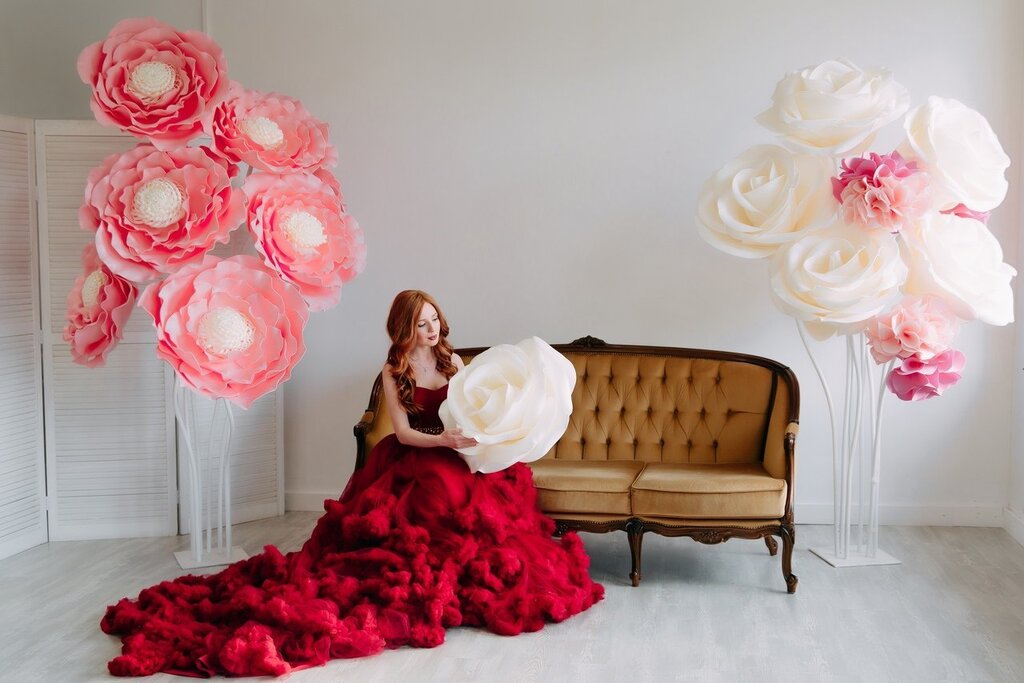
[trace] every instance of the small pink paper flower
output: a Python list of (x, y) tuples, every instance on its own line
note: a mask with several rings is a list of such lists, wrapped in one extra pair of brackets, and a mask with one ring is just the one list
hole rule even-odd
[(950, 349), (928, 360), (923, 360), (914, 355), (905, 359), (900, 367), (895, 367), (890, 373), (887, 379), (887, 387), (900, 399), (906, 401), (922, 400), (941, 395), (944, 391), (959, 382), (966, 357), (959, 351)]
[(849, 222), (882, 229), (894, 233), (900, 231), (907, 223), (920, 217), (928, 210), (930, 203), (928, 184), (926, 176), (918, 171), (915, 164), (906, 162), (896, 151), (889, 155), (880, 155), (872, 153), (867, 157), (859, 157), (843, 160), (841, 176), (832, 179), (833, 195), (842, 205), (845, 219)]
[(63, 331), (63, 338), (69, 345), (73, 361), (90, 368), (101, 366), (105, 363), (107, 355), (120, 341), (136, 300), (137, 290), (133, 284), (111, 272), (98, 257), (94, 245), (89, 244), (82, 251), (81, 258), (83, 273), (75, 281), (67, 298), (66, 326)]
[(85, 190), (85, 202), (79, 212), (79, 221), (83, 228), (95, 231), (97, 253), (114, 273), (131, 280), (146, 281), (174, 272), (183, 265), (200, 262), (209, 249), (230, 239), (230, 232), (241, 224), (245, 211), (243, 193), (232, 189), (230, 182), (236, 169), (213, 155), (204, 147), (184, 147), (162, 152), (149, 145), (142, 144), (127, 152), (110, 156), (89, 175)]
[(246, 90), (237, 83), (233, 83), (227, 98), (215, 111), (209, 129), (216, 151), (231, 162), (243, 162), (256, 169), (272, 173), (311, 172), (337, 164), (337, 151), (328, 141), (328, 125), (311, 115), (299, 100), (273, 93), (266, 94), (253, 90)]
[(77, 67), (81, 80), (92, 87), (91, 109), (98, 121), (142, 137), (148, 137), (157, 148), (165, 150), (182, 145), (202, 132), (214, 109), (226, 96), (229, 85), (224, 57), (220, 48), (209, 36), (197, 31), (180, 31), (169, 25), (152, 18), (122, 20), (112, 29), (105, 40), (89, 45), (79, 55)]
[(339, 198), (328, 184), (313, 175), (302, 173), (279, 176), (257, 172), (246, 179), (243, 189), (248, 199), (248, 224), (256, 246), (267, 265), (277, 270), (284, 279), (297, 287), (313, 311), (322, 311), (338, 303), (343, 285), (361, 272), (365, 264), (366, 252), (362, 232), (355, 220), (343, 211)]
[(879, 365), (895, 358), (907, 358), (915, 355), (922, 360), (928, 360), (948, 349), (959, 330), (959, 320), (945, 301), (935, 295), (907, 296), (891, 310), (870, 320), (865, 332), (873, 358)]
[(945, 214), (952, 214), (958, 217), (974, 219), (986, 225), (992, 211), (975, 211), (967, 207), (961, 203), (952, 208), (939, 212)]
[(157, 354), (173, 366), (180, 379), (200, 394), (213, 398), (226, 398), (244, 408), (288, 379), (294, 367), (304, 354), (303, 331), (309, 312), (299, 292), (253, 256), (235, 256), (224, 260), (208, 255), (201, 264), (188, 265), (169, 277), (146, 288), (139, 303), (153, 318), (157, 333)]

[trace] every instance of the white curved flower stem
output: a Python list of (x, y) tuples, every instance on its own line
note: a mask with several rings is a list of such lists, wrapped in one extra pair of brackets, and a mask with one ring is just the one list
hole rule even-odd
[(176, 375), (175, 388), (175, 400), (176, 416), (186, 444), (187, 456), (186, 460), (190, 478), (191, 494), (189, 498), (191, 527), (190, 546), (193, 557), (197, 562), (201, 561), (203, 552), (201, 532), (197, 534), (197, 527), (198, 521), (201, 517), (201, 505), (198, 494), (202, 489), (201, 471), (198, 465), (197, 450), (193, 428), (196, 423), (194, 400), (186, 394), (188, 390)]
[(862, 420), (863, 396), (862, 389), (866, 382), (857, 342), (862, 340), (861, 335), (847, 335), (847, 402), (845, 407), (844, 430), (845, 443), (844, 448), (845, 467), (843, 474), (844, 493), (842, 499), (842, 552), (839, 557), (846, 558), (849, 554), (852, 525), (850, 510), (853, 493), (853, 468), (858, 459), (860, 435), (860, 428)]
[(835, 554), (839, 557), (840, 547), (840, 528), (839, 524), (841, 499), (841, 483), (835, 473), (840, 472), (842, 467), (839, 437), (836, 428), (835, 410), (828, 384), (815, 356), (811, 350), (805, 327), (800, 320), (794, 319), (802, 342), (821, 383), (825, 396), (829, 414), (833, 445), (834, 495), (834, 546)]
[(871, 558), (876, 557), (878, 544), (879, 508), (879, 492), (881, 457), (882, 410), (886, 387), (886, 380), (892, 369), (896, 359), (885, 364), (882, 371), (875, 402), (873, 406), (875, 413), (873, 424), (872, 467), (870, 513), (867, 556)]

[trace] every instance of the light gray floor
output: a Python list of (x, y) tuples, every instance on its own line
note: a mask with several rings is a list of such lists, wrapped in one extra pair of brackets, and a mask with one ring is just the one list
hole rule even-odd
[[(381, 681), (764, 681), (1024, 681), (1024, 549), (1001, 529), (934, 527), (883, 527), (882, 548), (904, 561), (900, 566), (835, 570), (808, 552), (807, 548), (831, 543), (831, 527), (799, 526), (793, 566), (801, 581), (796, 595), (786, 595), (778, 558), (771, 558), (762, 542), (734, 540), (719, 546), (703, 546), (682, 538), (644, 537), (644, 582), (637, 590), (628, 585), (628, 550), (624, 534), (583, 535), (592, 563), (592, 575), (606, 585), (607, 598), (586, 613), (537, 633), (508, 638), (469, 628), (449, 631), (447, 642), (434, 650), (390, 650), (368, 659), (330, 662), (326, 667), (294, 673), (287, 680), (302, 683), (351, 680), (366, 683)], [(102, 633), (97, 626), (105, 605), (158, 581), (180, 575), (171, 551), (187, 548), (187, 538), (51, 543), (0, 562), (0, 680), (22, 683), (107, 680), (105, 661), (119, 653), (119, 641)], [(290, 551), (302, 543), (318, 515), (292, 512), (285, 517), (236, 526), (235, 539), (252, 553), (268, 542)], [(146, 681), (186, 680), (160, 674)]]

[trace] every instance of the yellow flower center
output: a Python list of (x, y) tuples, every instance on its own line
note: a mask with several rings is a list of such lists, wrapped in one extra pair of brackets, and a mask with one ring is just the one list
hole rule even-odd
[(184, 190), (175, 183), (165, 178), (158, 178), (147, 182), (138, 189), (133, 200), (132, 211), (132, 218), (135, 223), (142, 223), (157, 228), (164, 228), (182, 219), (186, 213), (185, 202), (186, 196)]
[(219, 356), (223, 356), (247, 350), (255, 341), (255, 326), (249, 318), (235, 309), (227, 307), (220, 307), (212, 309), (202, 316), (199, 322), (197, 340), (198, 344), (209, 353)]
[(165, 63), (157, 61), (139, 63), (132, 69), (126, 88), (145, 104), (151, 104), (167, 93), (175, 89), (179, 83), (177, 71)]

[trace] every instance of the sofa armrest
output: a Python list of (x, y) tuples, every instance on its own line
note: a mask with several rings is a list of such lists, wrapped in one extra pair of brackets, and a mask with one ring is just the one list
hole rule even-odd
[(365, 463), (367, 453), (366, 436), (372, 428), (375, 417), (374, 411), (367, 410), (358, 423), (354, 426), (353, 430), (357, 443), (357, 448), (355, 470), (360, 470)]

